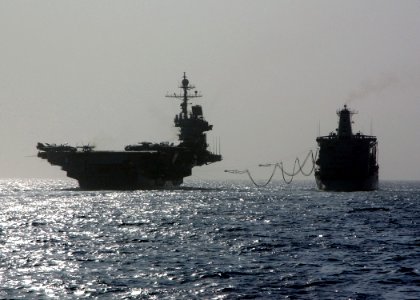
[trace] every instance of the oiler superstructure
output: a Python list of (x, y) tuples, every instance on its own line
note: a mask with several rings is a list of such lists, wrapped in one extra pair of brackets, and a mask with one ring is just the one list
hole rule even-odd
[(57, 165), (67, 172), (67, 176), (76, 179), (82, 189), (148, 189), (178, 186), (183, 183), (184, 178), (191, 175), (193, 167), (220, 161), (223, 157), (218, 153), (213, 153), (207, 150), (207, 141), (206, 132), (212, 130), (212, 126), (203, 118), (203, 111), (201, 105), (193, 105), (189, 111), (189, 99), (201, 97), (197, 92), (190, 93), (195, 87), (190, 84), (185, 72), (180, 87), (181, 93), (166, 96), (181, 100), (181, 112), (175, 116), (174, 124), (180, 129), (178, 146), (167, 142), (157, 144), (146, 142), (126, 146), (124, 151), (97, 151), (91, 146), (76, 147), (43, 143), (37, 143), (38, 157), (45, 159), (53, 165)]
[(336, 112), (339, 118), (338, 129), (327, 136), (321, 136), (316, 139), (319, 147), (318, 159), (316, 161), (315, 177), (318, 188), (322, 190), (345, 191), (368, 191), (378, 189), (378, 176), (379, 168), (377, 160), (377, 139), (375, 136), (365, 135), (359, 132), (353, 135), (352, 126), (352, 116), (355, 112), (349, 110), (345, 104), (344, 108)]

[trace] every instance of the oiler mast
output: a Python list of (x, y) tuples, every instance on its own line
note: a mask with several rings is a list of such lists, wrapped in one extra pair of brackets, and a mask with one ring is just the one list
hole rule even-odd
[(344, 105), (344, 109), (339, 110), (338, 109), (337, 114), (339, 118), (339, 125), (337, 130), (338, 132), (337, 133), (339, 138), (348, 138), (353, 136), (352, 127), (352, 115), (356, 114), (356, 112), (354, 111), (350, 111), (347, 107), (347, 105)]

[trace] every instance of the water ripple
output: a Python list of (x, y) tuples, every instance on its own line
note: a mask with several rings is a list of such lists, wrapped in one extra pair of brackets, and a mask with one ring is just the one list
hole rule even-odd
[(311, 181), (288, 185), (276, 184), (264, 189), (257, 189), (242, 182), (189, 182), (189, 187), (167, 191), (79, 191), (73, 181), (25, 180), (1, 180), (0, 249), (0, 298), (120, 298), (129, 299), (146, 298), (189, 299), (193, 298), (222, 299), (259, 298), (270, 299), (420, 299), (419, 277), (420, 211), (419, 205), (420, 183), (411, 182), (390, 182), (383, 185), (380, 191), (369, 193), (329, 193), (317, 191)]

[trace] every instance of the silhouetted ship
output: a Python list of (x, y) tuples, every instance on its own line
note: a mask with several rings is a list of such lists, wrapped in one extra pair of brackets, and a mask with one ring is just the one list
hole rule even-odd
[(42, 143), (37, 144), (38, 157), (46, 159), (53, 165), (57, 165), (67, 172), (67, 176), (76, 179), (82, 189), (148, 189), (178, 186), (183, 183), (183, 178), (191, 175), (193, 167), (223, 160), (221, 155), (213, 153), (207, 150), (208, 145), (205, 132), (213, 129), (204, 118), (201, 105), (194, 105), (189, 109), (188, 99), (202, 97), (196, 92), (191, 95), (190, 90), (196, 89), (189, 82), (184, 72), (183, 80), (179, 88), (183, 91), (179, 94), (167, 95), (169, 97), (182, 100), (180, 113), (175, 116), (175, 126), (180, 128), (178, 146), (167, 142), (156, 144), (145, 142), (126, 146), (124, 151), (95, 151), (92, 146), (72, 147), (73, 146)]
[(377, 161), (377, 140), (375, 136), (367, 136), (360, 133), (353, 134), (352, 129), (352, 122), (351, 118), (354, 112), (349, 110), (345, 104), (343, 109), (338, 111), (339, 121), (337, 132), (334, 132), (327, 136), (321, 136), (316, 139), (319, 146), (319, 155), (316, 164), (315, 178), (318, 188), (322, 190), (345, 191), (366, 191), (378, 189), (378, 173), (379, 167)]

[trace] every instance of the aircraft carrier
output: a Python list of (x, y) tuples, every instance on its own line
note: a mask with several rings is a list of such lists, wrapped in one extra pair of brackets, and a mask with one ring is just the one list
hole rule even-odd
[(212, 130), (212, 126), (204, 119), (202, 107), (198, 105), (190, 106), (189, 99), (202, 97), (190, 83), (184, 72), (180, 87), (181, 91), (179, 94), (167, 95), (167, 97), (181, 100), (181, 111), (174, 118), (175, 127), (179, 127), (179, 142), (175, 145), (168, 142), (156, 143), (145, 142), (126, 146), (124, 151), (97, 151), (91, 146), (72, 147), (74, 146), (43, 143), (37, 143), (38, 157), (45, 159), (51, 164), (59, 166), (67, 172), (67, 176), (77, 180), (81, 189), (92, 190), (113, 189), (124, 190), (165, 188), (178, 186), (183, 183), (184, 178), (191, 175), (193, 167), (212, 163), (223, 160), (220, 153), (212, 153), (208, 148), (206, 132)]
[(327, 136), (321, 136), (316, 139), (319, 147), (319, 153), (316, 162), (315, 178), (318, 188), (322, 190), (341, 191), (369, 191), (378, 189), (378, 178), (379, 168), (377, 160), (377, 138), (374, 136), (364, 135), (359, 132), (353, 135), (352, 128), (352, 116), (355, 112), (349, 110), (345, 104), (344, 108), (338, 111), (339, 120), (338, 129)]

